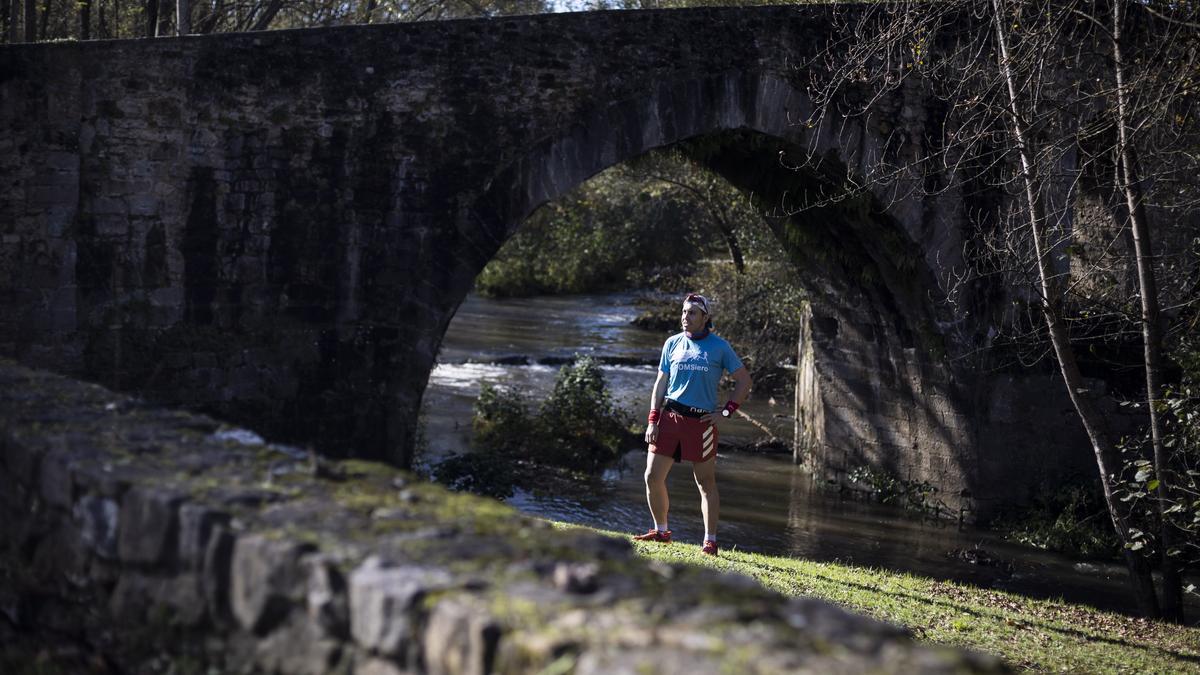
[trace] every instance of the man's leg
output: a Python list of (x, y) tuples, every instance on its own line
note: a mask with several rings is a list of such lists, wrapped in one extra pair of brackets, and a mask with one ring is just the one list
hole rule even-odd
[(673, 457), (648, 452), (647, 466), (645, 474), (646, 491), (648, 504), (657, 529), (661, 531), (666, 530), (668, 525), (669, 498), (666, 483), (667, 476), (674, 462)]
[(703, 462), (693, 462), (693, 473), (700, 493), (702, 510), (706, 534), (706, 540), (716, 540), (720, 501), (715, 477), (716, 469), (716, 458)]

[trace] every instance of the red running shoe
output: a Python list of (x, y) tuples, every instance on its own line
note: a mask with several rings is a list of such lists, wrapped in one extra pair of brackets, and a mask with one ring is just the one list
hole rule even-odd
[(652, 541), (662, 543), (671, 543), (671, 531), (669, 530), (660, 532), (656, 529), (650, 529), (645, 534), (632, 536), (633, 540), (638, 541)]
[(714, 556), (718, 556), (718, 546), (716, 542), (710, 540), (706, 540), (701, 548), (701, 552), (704, 554)]

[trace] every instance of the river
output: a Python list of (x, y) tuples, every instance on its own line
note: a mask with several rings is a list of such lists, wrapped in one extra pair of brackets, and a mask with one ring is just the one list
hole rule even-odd
[[(721, 512), (719, 539), (723, 548), (879, 567), (1042, 597), (1059, 597), (1103, 608), (1134, 612), (1135, 604), (1125, 589), (1124, 568), (1108, 562), (1083, 561), (1005, 542), (987, 530), (925, 519), (900, 509), (844, 498), (814, 483), (808, 473), (792, 464), (791, 457), (722, 450), (718, 453)], [(637, 313), (632, 294), (490, 300), (470, 295), (450, 324), (424, 399), (424, 466), (469, 448), (472, 405), (482, 382), (523, 387), (535, 401), (551, 389), (558, 365), (578, 352), (620, 364), (602, 367), (616, 402), (640, 418), (645, 412), (661, 345), (667, 334), (634, 327), (630, 322)], [(519, 491), (507, 502), (522, 511), (536, 516), (633, 533), (643, 531), (652, 524), (645, 502), (643, 479), (645, 449), (629, 451), (619, 465), (588, 481), (542, 493)], [(671, 497), (670, 525), (676, 540), (700, 543), (703, 533), (698, 496), (687, 464), (679, 464), (668, 477)], [(791, 439), (791, 403), (752, 396), (743, 409), (778, 435)], [(722, 441), (742, 443), (763, 437), (762, 431), (739, 419), (723, 427)], [(980, 549), (1002, 565), (975, 564), (955, 552)]]

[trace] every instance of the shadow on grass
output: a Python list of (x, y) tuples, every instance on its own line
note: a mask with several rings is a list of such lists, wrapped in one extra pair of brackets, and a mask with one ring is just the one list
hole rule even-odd
[[(737, 562), (750, 568), (761, 569), (767, 574), (789, 574), (809, 577), (833, 584), (851, 587), (877, 594), (884, 594), (932, 606), (939, 606), (976, 617), (1004, 621), (1005, 615), (999, 612), (984, 611), (966, 604), (895, 590), (886, 590), (877, 586), (832, 577), (824, 574), (805, 572), (791, 568), (753, 560), (742, 560)], [(1102, 643), (1143, 651), (1148, 657), (1166, 656), (1193, 664), (1200, 664), (1200, 656), (1177, 651), (1153, 645), (1097, 635), (1077, 629), (1064, 627), (1035, 619), (1028, 619), (1029, 612), (1023, 609), (1018, 612), (1022, 622), (1046, 632), (1074, 638), (1091, 643)]]

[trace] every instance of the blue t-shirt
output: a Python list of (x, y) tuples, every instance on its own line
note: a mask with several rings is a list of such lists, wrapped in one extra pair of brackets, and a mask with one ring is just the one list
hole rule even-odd
[(733, 372), (744, 366), (727, 341), (712, 333), (697, 341), (689, 338), (682, 332), (667, 339), (663, 347), (660, 363), (660, 371), (669, 375), (666, 397), (685, 405), (709, 411), (717, 409), (717, 389), (724, 371)]

